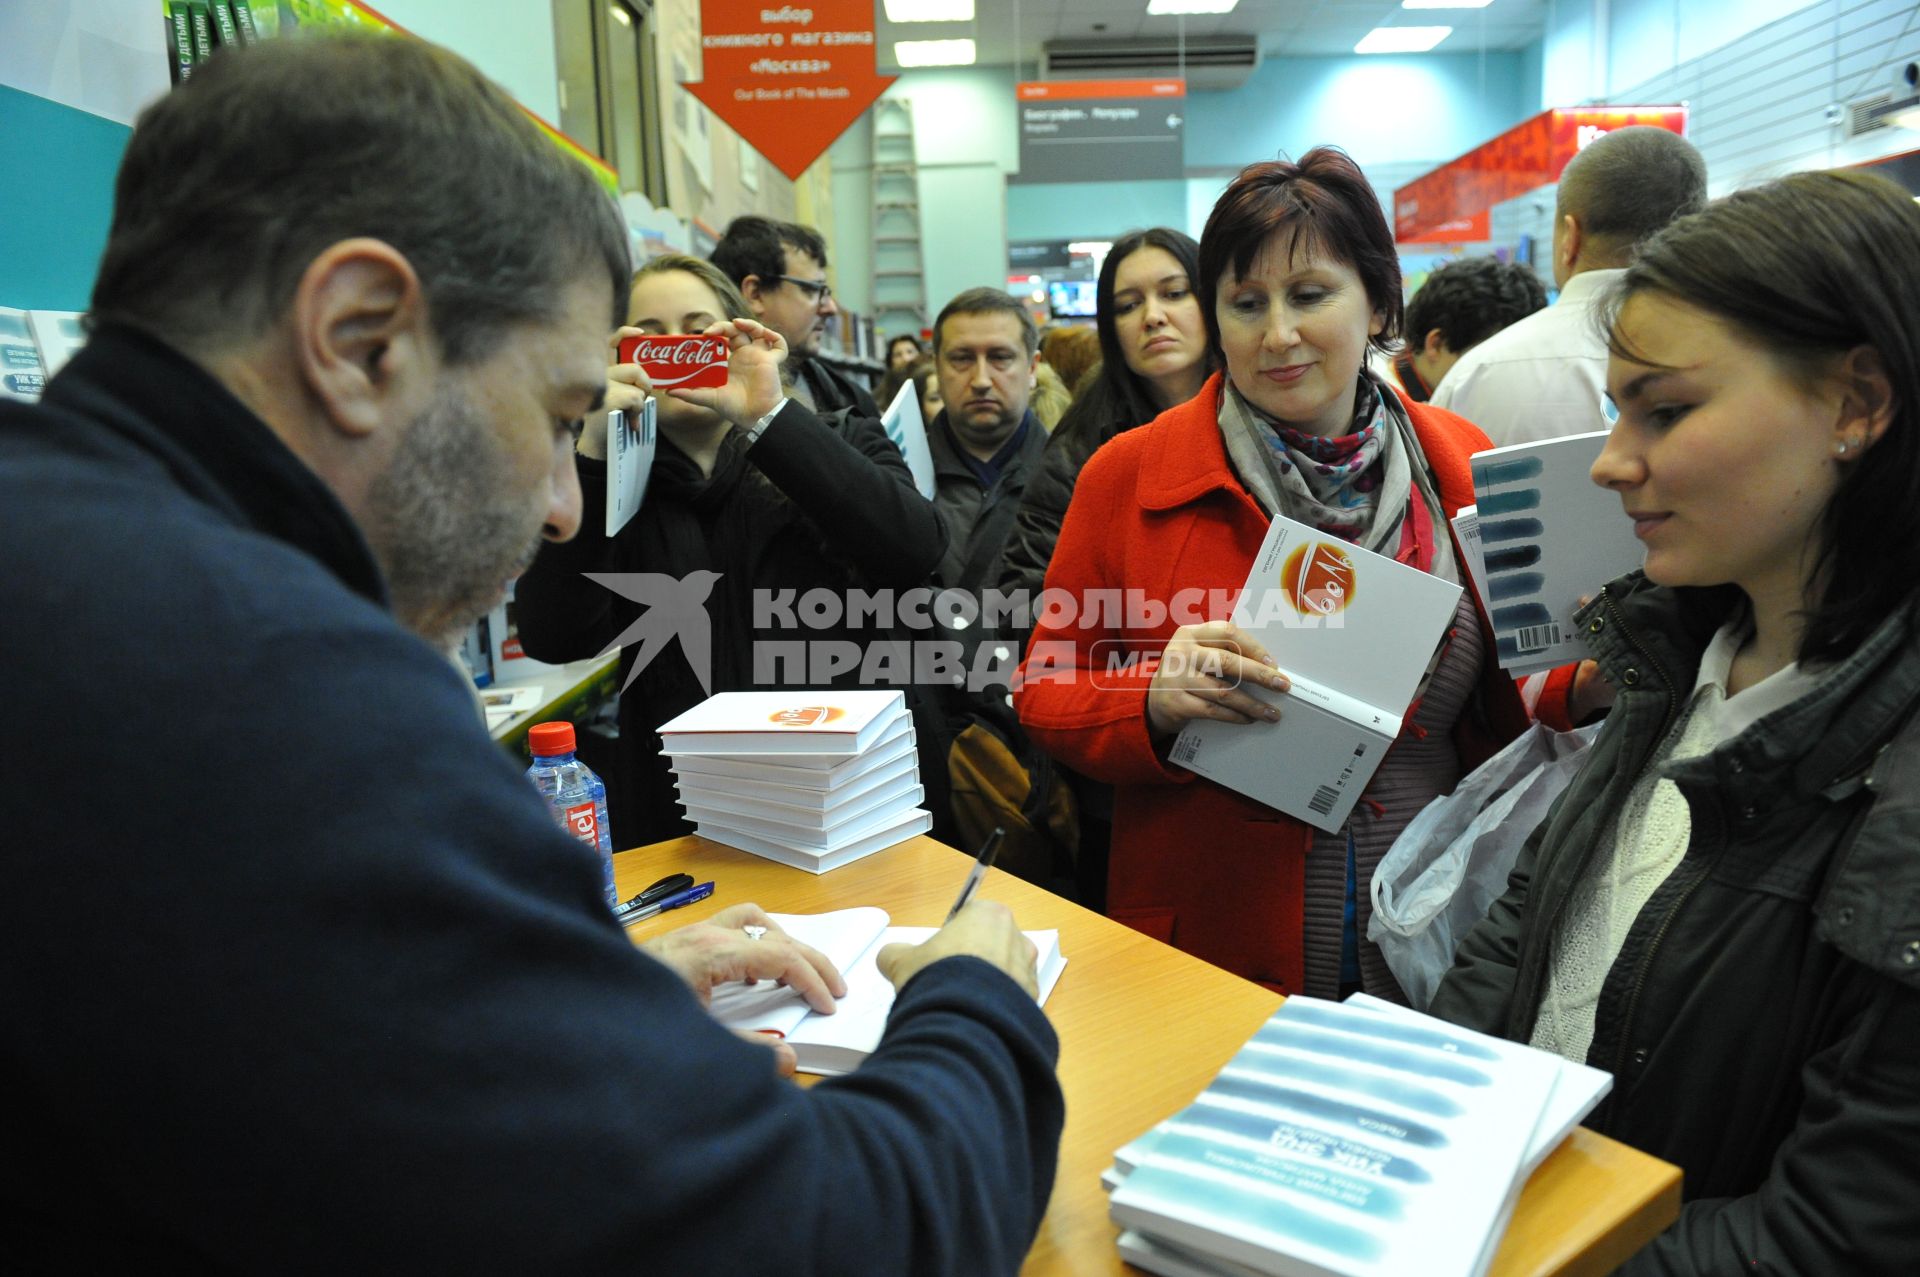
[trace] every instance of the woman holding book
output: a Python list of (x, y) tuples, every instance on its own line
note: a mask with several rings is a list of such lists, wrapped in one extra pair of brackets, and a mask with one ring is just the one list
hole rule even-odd
[[(1046, 751), (1117, 790), (1107, 904), (1110, 915), (1221, 966), (1284, 991), (1333, 997), (1349, 986), (1404, 1001), (1377, 950), (1365, 940), (1371, 872), (1399, 832), (1426, 803), (1526, 725), (1515, 685), (1494, 664), (1490, 637), (1469, 591), (1396, 741), (1343, 829), (1329, 835), (1171, 763), (1168, 749), (1188, 721), (1214, 718), (1248, 732), (1272, 731), (1279, 714), (1239, 684), (1286, 690), (1284, 649), (1267, 652), (1230, 622), (1223, 600), (1239, 591), (1276, 513), (1459, 584), (1464, 579), (1447, 520), (1473, 498), (1467, 457), (1489, 445), (1477, 428), (1445, 411), (1407, 402), (1366, 369), (1365, 352), (1397, 338), (1403, 301), (1392, 233), (1364, 175), (1342, 151), (1321, 147), (1292, 162), (1255, 163), (1233, 180), (1207, 220), (1193, 278), (1211, 352), (1223, 366), (1194, 396), (1099, 449), (1080, 474), (1045, 584), (1082, 602), (1075, 615), (1037, 625), (1017, 701), (1023, 723)], [(1096, 592), (1119, 590), (1128, 604), (1119, 617), (1095, 605)]]
[(1579, 618), (1618, 699), (1582, 770), (1523, 850), (1508, 892), (1464, 941), (1431, 1011), (1613, 1072), (1615, 1089), (1588, 1125), (1682, 1166), (1686, 1202), (1678, 1222), (1621, 1271), (1636, 1274), (1911, 1274), (1920, 1255), (1920, 875), (1912, 807), (1920, 788), (1920, 435), (1920, 206), (1892, 183), (1863, 173), (1803, 173), (1726, 197), (1647, 243), (1603, 307), (1612, 355), (1607, 385), (1621, 415), (1591, 475), (1616, 494), (1648, 550), (1644, 570), (1606, 586)]
[[(700, 333), (720, 324), (732, 347), (728, 383), (719, 389), (680, 389), (658, 396), (658, 446), (642, 509), (612, 539), (605, 535), (606, 417), (599, 413), (583, 428), (578, 447), (584, 502), (581, 533), (568, 543), (548, 543), (517, 587), (520, 637), (528, 654), (549, 661), (580, 660), (622, 640), (621, 765), (614, 783), (624, 810), (613, 819), (622, 846), (651, 842), (691, 831), (681, 815), (656, 727), (715, 692), (780, 686), (787, 669), (755, 660), (755, 643), (874, 638), (836, 628), (795, 631), (755, 625), (754, 597), (827, 590), (842, 598), (850, 588), (910, 588), (928, 577), (945, 548), (946, 532), (930, 504), (918, 495), (902, 457), (876, 421), (852, 416), (833, 428), (782, 392), (783, 338), (756, 323), (733, 284), (706, 260), (674, 255), (652, 259), (634, 275), (628, 326), (614, 336)], [(683, 616), (664, 621), (659, 634), (633, 632), (644, 606), (586, 577), (586, 573), (659, 573), (678, 582), (708, 623), (705, 636)], [(651, 388), (638, 364), (610, 368), (608, 406), (637, 413)], [(711, 649), (707, 671), (693, 666), (697, 648)], [(643, 652), (649, 659), (636, 674), (632, 667)]]

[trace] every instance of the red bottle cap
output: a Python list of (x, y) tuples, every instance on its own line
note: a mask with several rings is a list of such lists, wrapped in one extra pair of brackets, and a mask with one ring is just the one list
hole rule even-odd
[(533, 755), (537, 757), (550, 757), (576, 752), (576, 739), (574, 725), (566, 721), (538, 723), (529, 728), (527, 738)]

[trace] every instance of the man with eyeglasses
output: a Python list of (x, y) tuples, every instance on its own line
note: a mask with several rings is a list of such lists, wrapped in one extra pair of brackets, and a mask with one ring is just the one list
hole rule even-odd
[(839, 312), (826, 277), (827, 254), (823, 238), (812, 228), (750, 215), (734, 219), (711, 254), (711, 260), (736, 283), (756, 318), (786, 338), (793, 367), (792, 395), (823, 416), (841, 410), (876, 418), (881, 414), (867, 390), (816, 356), (830, 324)]

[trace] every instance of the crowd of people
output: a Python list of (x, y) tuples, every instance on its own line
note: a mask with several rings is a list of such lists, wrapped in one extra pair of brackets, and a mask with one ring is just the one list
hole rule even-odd
[[(807, 641), (956, 649), (960, 670), (905, 681), (938, 834), (979, 824), (944, 782), (984, 746), (1004, 752), (1025, 848), (1004, 862), (1150, 935), (1283, 993), (1405, 999), (1367, 933), (1371, 872), (1418, 811), (1529, 726), (1606, 725), (1439, 990), (1431, 1013), (1609, 1069), (1616, 1085), (1590, 1124), (1684, 1169), (1682, 1215), (1625, 1273), (1899, 1273), (1920, 1250), (1920, 894), (1907, 809), (1920, 785), (1920, 529), (1920, 204), (1881, 177), (1803, 172), (1710, 201), (1700, 155), (1671, 131), (1619, 128), (1573, 159), (1556, 189), (1552, 301), (1531, 267), (1485, 258), (1446, 265), (1407, 300), (1390, 225), (1360, 167), (1334, 146), (1250, 164), (1225, 186), (1198, 239), (1164, 226), (1119, 236), (1099, 266), (1095, 325), (1043, 334), (1021, 300), (988, 283), (952, 297), (926, 333), (895, 337), (876, 388), (821, 355), (836, 305), (818, 232), (758, 216), (735, 219), (710, 256), (629, 261), (626, 227), (590, 178), (469, 65), (424, 43), (349, 36), (272, 43), (218, 59), (143, 114), (127, 149), (83, 350), (34, 407), (0, 406), (0, 505), (22, 714), (0, 800), (10, 859), (7, 1049), (23, 1100), (4, 1164), (21, 1247), (89, 1265), (601, 1271), (643, 1254), (657, 1271), (703, 1271), (770, 1256), (803, 1272), (1015, 1272), (1047, 1207), (1063, 1116), (1051, 1027), (1033, 1003), (1032, 951), (1006, 909), (983, 901), (882, 965), (901, 992), (884, 1042), (854, 1074), (797, 1092), (789, 1054), (726, 1034), (702, 1004), (726, 980), (783, 979), (829, 1010), (841, 974), (746, 903), (636, 949), (603, 907), (594, 854), (561, 834), (485, 730), (443, 649), (517, 575), (521, 642), (549, 661), (595, 654), (640, 616), (589, 574), (646, 573), (704, 585), (712, 651), (623, 652), (616, 832), (626, 846), (684, 833), (656, 727), (712, 692), (824, 683), (760, 653), (794, 638), (765, 598), (927, 590), (958, 599), (1233, 594), (1276, 516), (1468, 585), (1449, 519), (1473, 498), (1468, 457), (1494, 445), (1610, 428), (1594, 472), (1647, 547), (1644, 570), (1594, 587), (1581, 619), (1594, 655), (1523, 691), (1495, 663), (1486, 603), (1467, 587), (1400, 732), (1345, 827), (1329, 834), (1181, 769), (1169, 742), (1201, 718), (1257, 733), (1286, 712), (1287, 659), (1220, 615), (941, 608), (931, 633), (839, 612)], [(604, 534), (608, 411), (658, 401), (658, 450), (640, 514)], [(611, 353), (626, 335), (722, 337), (726, 384), (661, 392)], [(907, 386), (923, 412), (935, 489), (925, 498), (879, 416)]]

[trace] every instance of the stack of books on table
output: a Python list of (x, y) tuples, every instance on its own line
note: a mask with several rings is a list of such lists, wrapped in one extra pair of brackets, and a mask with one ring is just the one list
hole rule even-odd
[(814, 873), (825, 872), (929, 830), (912, 721), (900, 691), (813, 691), (719, 693), (659, 728), (676, 780), (680, 801), (701, 836)]
[(1284, 1277), (1474, 1277), (1488, 1270), (1526, 1178), (1611, 1088), (1611, 1075), (1519, 1044), (1486, 1036), (1361, 995), (1341, 1004), (1290, 997), (1193, 1103), (1121, 1149), (1105, 1177), (1123, 1259), (1146, 1271), (1174, 1277), (1268, 1274)]

